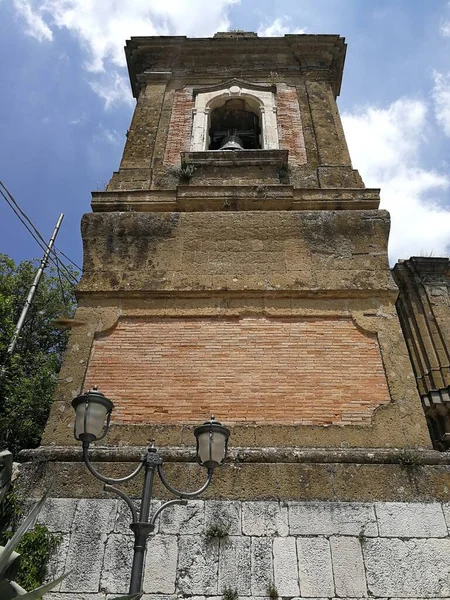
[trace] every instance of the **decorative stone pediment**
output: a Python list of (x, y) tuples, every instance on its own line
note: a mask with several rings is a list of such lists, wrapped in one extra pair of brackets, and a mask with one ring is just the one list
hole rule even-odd
[(216, 84), (208, 86), (196, 87), (193, 88), (193, 95), (196, 96), (197, 94), (214, 92), (215, 91), (226, 89), (230, 89), (235, 86), (240, 88), (244, 88), (249, 90), (266, 92), (270, 91), (274, 93), (276, 92), (276, 86), (269, 84), (260, 83), (258, 84), (239, 79), (233, 78), (230, 80)]

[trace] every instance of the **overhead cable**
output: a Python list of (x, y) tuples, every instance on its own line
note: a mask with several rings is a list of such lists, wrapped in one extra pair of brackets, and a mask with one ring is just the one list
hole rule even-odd
[[(47, 247), (47, 242), (32, 221), (21, 208), (4, 184), (0, 180), (0, 193), (5, 200), (21, 222), (32, 236), (33, 238), (44, 251)], [(53, 257), (49, 257), (54, 265), (60, 264), (63, 270), (62, 275), (72, 284), (77, 283), (77, 279), (73, 274), (61, 260), (58, 256), (56, 250), (52, 248)], [(81, 270), (78, 266), (61, 251), (57, 251), (61, 254), (75, 266)], [(24, 220), (25, 218), (33, 230), (33, 232)], [(4, 190), (7, 195), (2, 191)]]

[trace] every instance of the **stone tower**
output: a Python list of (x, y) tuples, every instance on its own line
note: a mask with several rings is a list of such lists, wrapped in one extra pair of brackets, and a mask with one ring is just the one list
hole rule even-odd
[[(266, 596), (269, 583), (284, 597), (436, 597), (450, 595), (449, 570), (445, 555), (447, 530), (441, 500), (447, 500), (450, 485), (445, 458), (430, 450), (431, 442), (395, 307), (397, 292), (387, 261), (389, 214), (379, 210), (379, 189), (367, 189), (350, 159), (336, 102), (340, 87), (347, 44), (338, 35), (291, 35), (263, 40), (253, 33), (229, 32), (206, 39), (179, 37), (139, 37), (127, 42), (126, 53), (132, 89), (137, 102), (120, 166), (104, 192), (93, 192), (92, 212), (83, 217), (84, 270), (78, 289), (79, 306), (52, 412), (38, 454), (49, 458), (34, 493), (54, 479), (54, 496), (45, 518), (67, 534), (65, 566), (76, 569), (62, 585), (59, 598), (103, 598), (106, 593), (125, 592), (127, 532), (116, 500), (106, 500), (100, 484), (90, 476), (73, 446), (71, 398), (95, 384), (116, 404), (107, 446), (94, 453), (109, 474), (124, 474), (150, 437), (166, 448), (170, 475), (182, 485), (194, 486), (199, 468), (191, 462), (192, 426), (213, 413), (232, 430), (230, 462), (218, 475), (206, 501), (196, 501), (161, 518), (144, 587), (149, 599), (161, 595), (220, 596), (225, 586), (236, 588), (241, 598)], [(215, 521), (226, 524), (228, 539), (206, 543), (202, 534)], [(407, 538), (434, 538), (415, 541), (414, 552), (400, 559)], [(95, 541), (80, 552), (82, 530), (90, 530)]]

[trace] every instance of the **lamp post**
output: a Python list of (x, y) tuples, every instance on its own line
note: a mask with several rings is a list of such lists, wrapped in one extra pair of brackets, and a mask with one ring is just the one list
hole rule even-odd
[[(104, 438), (108, 432), (113, 403), (95, 387), (84, 394), (77, 396), (72, 402), (75, 413), (74, 437), (82, 442), (84, 461), (88, 469), (94, 476), (105, 484), (104, 489), (117, 494), (126, 502), (131, 511), (132, 521), (130, 525), (135, 537), (133, 560), (129, 590), (130, 594), (141, 593), (146, 545), (149, 534), (154, 530), (156, 519), (166, 507), (176, 504), (186, 505), (188, 499), (196, 498), (206, 490), (211, 484), (215, 467), (224, 463), (226, 457), (228, 440), (230, 432), (211, 416), (211, 420), (195, 428), (194, 433), (197, 440), (197, 462), (208, 470), (205, 483), (194, 492), (184, 492), (175, 488), (167, 481), (163, 469), (163, 460), (153, 442), (146, 452), (137, 468), (130, 475), (120, 478), (105, 477), (96, 470), (90, 461), (89, 454), (89, 444)], [(112, 486), (133, 479), (144, 468), (144, 479), (139, 512), (128, 494)], [(150, 518), (150, 507), (154, 479), (156, 472), (165, 487), (178, 498), (165, 502)]]

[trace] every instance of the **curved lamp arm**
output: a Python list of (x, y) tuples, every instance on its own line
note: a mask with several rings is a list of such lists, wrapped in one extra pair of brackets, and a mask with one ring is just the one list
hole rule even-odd
[(157, 518), (161, 513), (164, 510), (170, 506), (178, 504), (181, 505), (186, 505), (188, 500), (184, 499), (174, 499), (176, 500), (171, 500), (166, 502), (159, 507), (159, 508), (154, 514), (150, 522), (153, 526), (155, 523)]
[(129, 475), (121, 478), (109, 478), (102, 475), (95, 469), (90, 461), (89, 456), (89, 442), (83, 442), (83, 455), (84, 461), (89, 471), (98, 479), (104, 483), (109, 484), (120, 483), (128, 481), (137, 475), (144, 466), (144, 462), (141, 462), (137, 468)]
[(204, 492), (208, 488), (212, 481), (214, 469), (210, 467), (208, 470), (208, 474), (207, 479), (205, 483), (202, 487), (197, 490), (193, 492), (184, 492), (177, 489), (172, 486), (167, 480), (164, 474), (162, 465), (160, 463), (157, 467), (159, 476), (163, 484), (170, 492), (179, 497), (183, 499), (186, 498), (194, 498), (198, 496)]
[(138, 521), (137, 513), (136, 509), (128, 495), (123, 492), (120, 490), (110, 485), (105, 484), (104, 486), (104, 490), (106, 491), (115, 493), (125, 501), (130, 509), (132, 516), (133, 523)]

